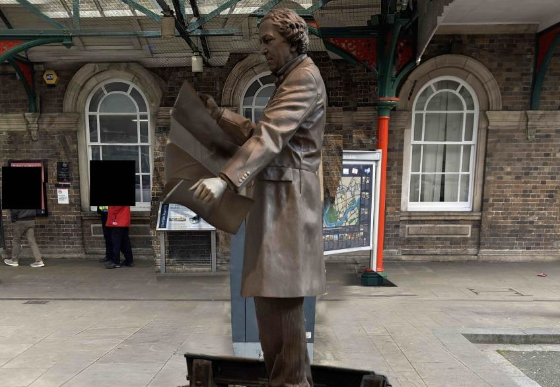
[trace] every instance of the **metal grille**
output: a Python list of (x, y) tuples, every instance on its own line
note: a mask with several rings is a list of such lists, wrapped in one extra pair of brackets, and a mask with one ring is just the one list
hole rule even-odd
[(167, 232), (168, 242), (168, 255), (167, 253), (168, 266), (179, 265), (211, 265), (211, 234), (207, 232)]

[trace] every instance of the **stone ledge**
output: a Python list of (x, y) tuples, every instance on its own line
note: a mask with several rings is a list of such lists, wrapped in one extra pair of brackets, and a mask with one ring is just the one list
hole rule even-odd
[(467, 254), (460, 250), (457, 254), (447, 254), (443, 255), (429, 254), (403, 254), (399, 256), (393, 256), (389, 257), (385, 256), (385, 258), (390, 258), (384, 261), (411, 261), (434, 262), (454, 262), (475, 261), (479, 259), (475, 252), (471, 254)]
[(24, 113), (9, 113), (5, 114), (0, 114), (0, 131), (27, 131), (27, 122)]
[(481, 249), (478, 255), (480, 260), (487, 261), (523, 262), (537, 261), (541, 262), (550, 261), (560, 261), (560, 250), (489, 250)]
[[(149, 221), (151, 220), (150, 211), (131, 211), (131, 216), (132, 220), (140, 220)], [(81, 212), (81, 219), (84, 220), (100, 220), (100, 214), (94, 211), (87, 211), (85, 212)]]
[(463, 238), (467, 238), (471, 236), (471, 225), (446, 225), (426, 224), (418, 225), (406, 225), (406, 234), (405, 234), (407, 238), (418, 237), (451, 237), (455, 238), (459, 237)]
[(437, 248), (435, 249), (401, 249), (401, 258), (405, 260), (431, 260), (438, 261), (455, 260), (457, 256), (467, 256), (477, 258), (478, 248), (461, 248), (451, 249)]
[(82, 114), (76, 113), (51, 113), (49, 114), (41, 114), (38, 121), (39, 123), (39, 131), (45, 130), (48, 131), (77, 131), (79, 122)]
[(480, 221), (482, 217), (482, 212), (410, 212), (406, 211), (400, 213), (400, 221), (452, 221), (461, 220)]
[[(144, 238), (151, 237), (150, 233), (151, 229), (150, 224), (133, 224), (129, 228), (130, 231), (128, 235), (132, 238)], [(102, 238), (103, 234), (102, 225), (100, 224), (93, 224), (93, 223), (89, 225), (91, 230), (90, 237), (98, 237)]]

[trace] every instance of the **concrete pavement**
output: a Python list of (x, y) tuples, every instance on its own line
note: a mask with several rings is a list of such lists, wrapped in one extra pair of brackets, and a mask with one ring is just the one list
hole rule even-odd
[[(0, 386), (66, 387), (113, 386), (177, 386), (186, 384), (184, 352), (232, 355), (229, 294), (229, 274), (157, 276), (149, 262), (138, 262), (137, 267), (107, 270), (95, 261), (46, 260), (45, 268), (34, 269), (27, 266), (0, 268)], [(549, 339), (552, 346), (560, 335), (560, 263), (550, 262), (511, 263), (501, 262), (430, 263), (410, 262), (389, 262), (386, 266), (389, 278), (397, 287), (360, 287), (355, 264), (328, 264), (328, 293), (318, 301), (314, 362), (321, 364), (368, 369), (387, 375), (394, 387), (428, 386), (433, 387), (496, 387), (535, 386), (520, 372), (513, 372), (488, 345), (498, 337), (511, 337), (531, 344), (531, 340)], [(536, 277), (539, 272), (548, 272), (547, 278)]]

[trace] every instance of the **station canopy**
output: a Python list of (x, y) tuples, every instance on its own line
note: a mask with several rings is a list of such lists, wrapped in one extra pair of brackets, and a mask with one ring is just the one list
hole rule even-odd
[[(232, 53), (254, 53), (259, 51), (257, 17), (273, 7), (287, 7), (297, 11), (320, 28), (342, 29), (349, 27), (366, 27), (373, 16), (381, 13), (381, 0), (4, 0), (0, 0), (0, 40), (27, 40), (53, 36), (65, 36), (72, 44), (70, 49), (59, 43), (36, 46), (27, 51), (28, 59), (34, 62), (81, 63), (87, 62), (134, 61), (148, 67), (190, 66), (194, 50), (200, 51), (207, 60), (206, 65), (223, 66)], [(420, 24), (418, 43), (420, 55), (437, 29), (442, 33), (483, 33), (540, 32), (560, 22), (560, 0), (396, 0), (399, 5), (406, 3), (418, 8)], [(177, 29), (175, 37), (161, 38), (160, 21), (162, 17), (162, 5), (173, 10), (178, 7), (187, 27), (188, 40), (180, 37)], [(323, 40), (312, 34), (310, 41), (310, 51), (326, 51)], [(501, 26), (501, 29), (478, 28), (477, 26)], [(332, 58), (339, 58), (335, 53), (328, 51)], [(428, 15), (422, 15), (422, 9), (427, 10)]]
[[(194, 48), (176, 33), (176, 37), (164, 38), (160, 36), (160, 18), (163, 17), (161, 3), (167, 4), (174, 11), (173, 0), (145, 0), (0, 0), (0, 9), (4, 16), (0, 22), (0, 39), (29, 39), (52, 36), (70, 36), (73, 46), (68, 49), (59, 43), (34, 47), (27, 52), (28, 59), (34, 62), (77, 62), (134, 61), (148, 67), (190, 66)], [(380, 0), (299, 0), (295, 1), (261, 0), (176, 0), (183, 9), (185, 24), (193, 29), (187, 33), (195, 48), (208, 58), (208, 65), (221, 66), (226, 63), (231, 53), (254, 53), (259, 51), (258, 32), (258, 12), (273, 6), (290, 8), (312, 17), (320, 27), (366, 26), (371, 16), (380, 13)], [(325, 50), (322, 39), (311, 35), (310, 50)]]

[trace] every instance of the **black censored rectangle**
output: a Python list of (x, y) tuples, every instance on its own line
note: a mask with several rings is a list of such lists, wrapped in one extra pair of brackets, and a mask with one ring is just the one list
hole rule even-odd
[(135, 206), (135, 160), (92, 160), (90, 163), (90, 206)]
[(42, 210), (42, 167), (2, 167), (2, 209), (33, 209)]

